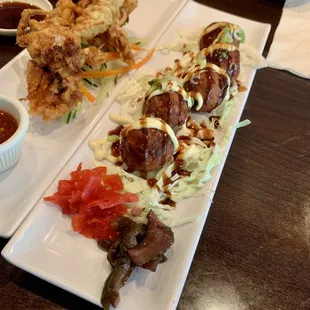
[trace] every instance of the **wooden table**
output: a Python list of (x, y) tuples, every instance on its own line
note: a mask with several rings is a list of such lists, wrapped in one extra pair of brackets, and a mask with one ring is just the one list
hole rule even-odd
[[(178, 310), (243, 310), (247, 309), (290, 310), (310, 309), (310, 126), (310, 81), (299, 78), (288, 73), (264, 68), (257, 73), (242, 119), (250, 119), (253, 124), (237, 133), (224, 170), (181, 297)], [(0, 257), (0, 310), (39, 309), (77, 309), (90, 310), (99, 308), (77, 297), (14, 267)], [(281, 15), (283, 0), (204, 0), (206, 4), (232, 13), (272, 24), (272, 31), (266, 53)], [(4, 65), (20, 51), (13, 38), (0, 37), (0, 66)], [(0, 239), (1, 250), (8, 240)]]

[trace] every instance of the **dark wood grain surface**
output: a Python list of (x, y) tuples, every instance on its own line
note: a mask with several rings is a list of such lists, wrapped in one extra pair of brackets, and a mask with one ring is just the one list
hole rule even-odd
[[(251, 119), (252, 125), (238, 131), (229, 155), (183, 291), (178, 308), (180, 310), (244, 310), (248, 309), (285, 310), (303, 310), (310, 309), (310, 131), (310, 81), (299, 78), (286, 72), (269, 69), (260, 70), (257, 74), (242, 119)], [(0, 258), (0, 310), (39, 309), (100, 309), (83, 300), (18, 269)], [(265, 53), (268, 49), (275, 29), (279, 21), (284, 1), (277, 0), (204, 0), (206, 4), (235, 14), (272, 24), (272, 31)], [(0, 66), (4, 65), (20, 51), (12, 38), (0, 37)], [(0, 249), (4, 247), (8, 240), (0, 239)]]

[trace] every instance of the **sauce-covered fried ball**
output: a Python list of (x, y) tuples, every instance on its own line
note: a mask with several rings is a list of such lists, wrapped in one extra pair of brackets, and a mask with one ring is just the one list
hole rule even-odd
[[(203, 103), (201, 107), (198, 111), (203, 112), (210, 112), (219, 105), (220, 105), (225, 97), (229, 83), (229, 78), (225, 75), (218, 73), (214, 69), (210, 68), (206, 68), (205, 71), (199, 71), (195, 73), (191, 76), (190, 80), (186, 81), (184, 85), (185, 90), (191, 94), (200, 93), (203, 99)], [(195, 104), (192, 108), (193, 111), (197, 111), (197, 104), (197, 100), (195, 100)]]
[(212, 63), (218, 66), (227, 72), (232, 82), (236, 81), (240, 73), (240, 54), (238, 50), (233, 45), (229, 44), (216, 44), (200, 52), (205, 56), (207, 62)]
[(152, 171), (160, 168), (169, 160), (170, 160), (174, 152), (174, 146), (169, 135), (162, 131), (152, 128), (144, 128), (140, 129), (135, 129), (128, 131), (121, 141), (120, 146), (120, 152), (122, 160), (127, 166), (129, 171)]
[(150, 117), (155, 117), (159, 118), (163, 120), (174, 129), (181, 127), (185, 122), (188, 116), (189, 110), (187, 101), (185, 101), (181, 95), (176, 92), (166, 92), (152, 97), (144, 103), (143, 112), (145, 116)]
[[(215, 43), (217, 43), (222, 40), (224, 39), (228, 40), (225, 37), (229, 36), (231, 38), (231, 42), (229, 42), (238, 48), (240, 43), (240, 41), (236, 39), (234, 35), (233, 34), (234, 28), (233, 30), (233, 25), (227, 22), (219, 22), (217, 23), (213, 23), (208, 26), (205, 28), (199, 42), (200, 51), (201, 50), (210, 46)], [(226, 28), (227, 29), (229, 33), (225, 35), (225, 33)]]

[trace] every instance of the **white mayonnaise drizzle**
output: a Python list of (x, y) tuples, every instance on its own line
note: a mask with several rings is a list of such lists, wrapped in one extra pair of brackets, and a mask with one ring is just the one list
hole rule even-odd
[[(179, 143), (177, 138), (174, 132), (170, 126), (162, 120), (158, 118), (141, 118), (141, 119), (133, 123), (128, 127), (124, 129), (125, 134), (132, 130), (137, 130), (145, 128), (151, 128), (159, 130), (165, 132), (170, 138), (174, 146), (174, 153), (176, 153), (179, 147)], [(122, 133), (121, 135), (121, 141), (122, 139)]]
[(158, 88), (154, 89), (150, 88), (150, 89), (146, 94), (143, 101), (145, 101), (145, 97), (147, 102), (153, 97), (163, 94), (167, 92), (175, 92), (182, 96), (182, 97), (188, 104), (189, 108), (193, 107), (192, 106), (192, 101), (189, 95), (184, 89), (184, 88), (177, 83), (177, 82), (172, 79), (164, 79), (160, 81), (161, 86)]
[(132, 123), (133, 121), (133, 120), (127, 117), (114, 114), (111, 113), (109, 116), (110, 120), (120, 125), (128, 125)]
[(91, 140), (88, 142), (88, 146), (93, 150), (95, 159), (98, 161), (100, 161), (104, 159), (107, 159), (109, 162), (114, 163), (121, 162), (121, 158), (119, 157), (115, 157), (112, 155), (111, 155), (109, 151), (110, 149), (107, 145), (109, 142), (108, 138), (104, 139), (97, 139)]

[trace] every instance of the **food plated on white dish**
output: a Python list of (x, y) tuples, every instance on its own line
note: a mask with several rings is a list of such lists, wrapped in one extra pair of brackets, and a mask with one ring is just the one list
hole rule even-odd
[[(155, 45), (159, 50), (145, 66), (141, 67), (134, 77), (119, 90), (118, 99), (119, 105), (115, 102), (87, 136), (44, 195), (46, 201), (40, 200), (34, 210), (10, 241), (2, 253), (7, 260), (21, 268), (92, 302), (107, 308), (106, 301), (122, 309), (143, 309), (146, 302), (150, 309), (175, 309), (197, 244), (236, 128), (247, 123), (238, 123), (256, 71), (254, 67), (247, 67), (241, 52), (241, 75), (237, 78), (238, 65), (231, 54), (239, 49), (233, 40), (243, 41), (245, 33), (247, 43), (261, 54), (270, 29), (269, 25), (258, 23), (217, 11), (193, 2), (188, 2)], [(123, 255), (129, 267), (121, 280), (115, 276), (108, 277), (112, 269), (106, 259), (106, 255), (91, 238), (99, 240), (120, 240)], [(160, 252), (139, 261), (135, 255), (143, 242), (147, 245), (152, 223), (164, 230), (167, 242)], [(114, 219), (124, 215), (136, 224), (139, 233), (132, 238), (134, 245), (124, 245), (124, 223)], [(209, 88), (221, 90), (203, 97), (200, 90), (194, 90), (203, 80), (201, 75), (210, 74), (212, 81)], [(127, 280), (135, 266), (144, 266), (151, 261), (166, 260), (158, 255), (165, 255), (169, 260), (157, 267), (156, 273), (137, 268)], [(219, 31), (214, 39), (219, 38), (221, 42), (211, 42), (211, 46), (200, 46), (198, 39), (215, 31)], [(123, 257), (118, 254), (109, 261), (113, 268), (120, 268)], [(205, 60), (209, 55), (230, 60), (227, 69), (223, 68), (227, 61)], [(115, 207), (119, 208), (115, 214), (92, 214), (93, 210), (111, 211)], [(178, 33), (190, 20), (192, 24), (185, 29), (189, 35), (178, 37)], [(174, 113), (158, 113), (170, 104)], [(87, 174), (87, 182), (79, 184), (75, 180)], [(200, 32), (213, 22), (216, 28), (211, 31), (209, 26), (205, 33)], [(197, 51), (192, 50), (192, 44), (184, 38), (191, 37)], [(111, 278), (118, 280), (117, 286), (112, 286)], [(106, 293), (109, 289), (113, 298), (108, 298)], [(211, 50), (222, 50), (216, 56)], [(158, 151), (158, 143), (165, 146)], [(127, 281), (126, 285), (119, 291), (117, 290)], [(172, 235), (166, 226), (172, 227)], [(102, 221), (107, 229), (102, 230)], [(184, 56), (184, 48), (189, 50)], [(138, 142), (144, 139), (147, 143)], [(153, 109), (154, 105), (161, 108)]]
[[(56, 119), (51, 120), (49, 124), (42, 120), (42, 116), (31, 115), (29, 128), (24, 141), (24, 150), (20, 160), (14, 168), (0, 175), (0, 182), (3, 189), (0, 193), (1, 208), (0, 213), (0, 236), (5, 237), (10, 237), (21, 223), (77, 148), (93, 127), (102, 117), (111, 104), (122, 85), (133, 71), (114, 77), (103, 79), (105, 87), (98, 87), (89, 85), (86, 80), (82, 80), (86, 90), (96, 98), (96, 102), (92, 103), (85, 99), (75, 109)], [(150, 53), (158, 38), (170, 23), (186, 1), (161, 0), (154, 10), (150, 0), (140, 1), (139, 5), (130, 15), (129, 23), (123, 27), (132, 43), (141, 43), (146, 50), (138, 51), (133, 51), (137, 64)], [(27, 68), (30, 58), (28, 52), (24, 51), (0, 70), (0, 78), (2, 82), (0, 86), (0, 93), (18, 99), (30, 96), (27, 88)], [(118, 60), (113, 60), (111, 65), (118, 68), (129, 66)], [(23, 100), (23, 104), (29, 110), (29, 101)], [(45, 29), (34, 29), (32, 33), (40, 33)], [(35, 67), (35, 70), (42, 72), (38, 63)], [(33, 54), (32, 61), (41, 59)], [(37, 47), (27, 43), (29, 48), (33, 47), (35, 52)], [(38, 106), (34, 104), (33, 111), (37, 111)], [(138, 38), (144, 38), (146, 42), (142, 42)], [(31, 86), (36, 85), (34, 80)], [(29, 36), (23, 37), (28, 40)], [(42, 48), (42, 52), (47, 50)]]

